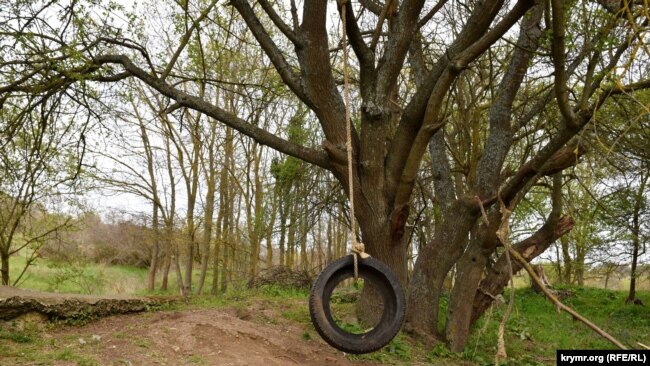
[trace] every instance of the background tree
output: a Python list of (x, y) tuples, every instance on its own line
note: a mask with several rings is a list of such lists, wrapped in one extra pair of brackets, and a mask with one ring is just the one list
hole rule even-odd
[[(0, 194), (0, 270), (3, 285), (17, 284), (26, 270), (38, 257), (42, 246), (59, 231), (69, 228), (73, 223), (72, 217), (68, 215), (53, 215), (47, 211), (67, 206), (71, 213), (75, 206), (73, 196), (81, 192), (82, 188), (78, 179), (83, 170), (81, 162), (85, 151), (84, 131), (89, 125), (84, 126), (80, 135), (75, 131), (78, 127), (74, 118), (84, 115), (66, 108), (67, 99), (63, 94), (50, 97), (20, 98), (4, 105), (0, 112)], [(28, 257), (25, 267), (17, 278), (11, 282), (9, 268), (9, 257), (23, 252)]]

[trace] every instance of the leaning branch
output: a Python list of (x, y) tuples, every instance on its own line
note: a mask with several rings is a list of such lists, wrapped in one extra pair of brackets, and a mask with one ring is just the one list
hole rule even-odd
[(566, 312), (576, 319), (582, 322), (595, 332), (609, 341), (621, 349), (625, 350), (628, 348), (611, 335), (603, 330), (592, 322), (581, 315), (576, 311), (562, 303), (558, 298), (545, 287), (541, 279), (537, 275), (532, 267), (519, 253), (519, 252), (508, 246), (507, 249), (510, 253), (525, 269), (536, 284), (540, 287), (547, 298), (555, 305), (558, 310), (562, 310)]

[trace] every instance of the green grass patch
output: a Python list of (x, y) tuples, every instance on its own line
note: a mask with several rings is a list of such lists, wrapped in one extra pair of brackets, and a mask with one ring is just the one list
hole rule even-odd
[(409, 340), (403, 334), (398, 334), (390, 343), (378, 351), (373, 353), (358, 355), (349, 355), (348, 358), (355, 361), (371, 361), (392, 364), (409, 364), (415, 361), (412, 350), (413, 346)]
[(65, 361), (71, 361), (75, 363), (79, 366), (97, 366), (101, 364), (93, 358), (83, 355), (81, 355), (70, 349), (66, 349), (56, 353), (54, 356), (54, 360)]
[[(52, 261), (45, 259), (39, 259), (28, 267), (25, 273), (19, 282), (18, 287), (40, 291), (67, 293), (92, 294), (94, 295), (123, 294), (127, 295), (142, 294), (146, 292), (145, 288), (147, 269), (125, 266), (109, 266), (101, 264), (78, 262), (69, 263)], [(26, 259), (19, 255), (10, 258), (10, 277), (11, 281), (18, 278), (25, 265)]]
[(11, 330), (0, 328), (0, 340), (9, 340), (15, 343), (33, 343), (37, 337), (35, 335), (26, 333), (22, 331), (16, 330)]
[[(585, 325), (564, 312), (558, 313), (555, 308), (544, 296), (529, 289), (516, 290), (514, 309), (507, 323), (505, 340), (508, 353), (513, 365), (531, 365), (554, 364), (556, 349), (615, 349), (615, 346), (595, 333)], [(625, 304), (626, 292), (591, 288), (570, 288), (574, 295), (563, 299), (562, 301), (631, 348), (638, 348), (637, 342), (647, 341), (650, 318), (650, 311), (643, 307)], [(467, 358), (481, 364), (492, 364), (496, 352), (498, 325), (503, 316), (506, 306), (504, 305), (490, 311), (478, 321), (470, 337), (466, 350)], [(649, 294), (641, 292), (640, 296), (645, 299)]]

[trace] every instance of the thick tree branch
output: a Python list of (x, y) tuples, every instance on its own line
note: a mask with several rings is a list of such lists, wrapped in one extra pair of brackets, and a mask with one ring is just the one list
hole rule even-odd
[[(345, 106), (333, 75), (328, 46), (327, 21), (327, 2), (316, 0), (305, 0), (303, 8), (302, 24), (300, 30), (309, 46), (297, 51), (302, 73), (305, 90), (311, 101), (310, 107), (315, 113), (319, 120), (326, 138), (335, 146), (343, 146), (345, 139)], [(356, 152), (359, 146), (357, 133), (353, 130), (353, 147), (355, 151), (354, 156), (359, 156)]]
[(99, 65), (108, 64), (121, 64), (125, 70), (162, 94), (174, 100), (183, 107), (189, 108), (205, 114), (229, 126), (260, 143), (271, 147), (276, 150), (327, 169), (331, 168), (327, 156), (324, 152), (315, 150), (290, 142), (254, 125), (248, 123), (244, 120), (226, 111), (211, 104), (203, 99), (188, 94), (171, 86), (163, 81), (147, 73), (136, 65), (126, 55), (101, 55), (96, 57), (94, 61)]
[(379, 16), (379, 18), (374, 31), (372, 34), (371, 43), (370, 47), (373, 51), (376, 50), (376, 46), (383, 27), (384, 22), (392, 5), (395, 0), (386, 0), (386, 1)]
[(510, 62), (498, 88), (499, 93), (490, 109), (489, 120), (489, 133), (484, 150), (484, 154), (480, 158), (477, 169), (477, 180), (475, 190), (481, 197), (490, 196), (496, 194), (504, 161), (511, 146), (513, 133), (511, 125), (511, 120), (513, 103), (522, 83), (531, 61), (538, 46), (542, 33), (540, 23), (543, 12), (543, 5), (537, 4), (525, 19), (522, 24), (519, 37)]
[(570, 127), (577, 127), (576, 122), (576, 116), (571, 107), (568, 98), (569, 94), (567, 86), (568, 78), (565, 66), (565, 35), (566, 29), (564, 17), (564, 0), (551, 0), (552, 8), (552, 26), (553, 24), (552, 50), (554, 69), (554, 84), (557, 102), (565, 123)]
[(404, 163), (395, 197), (395, 203), (398, 207), (409, 199), (417, 174), (422, 156), (430, 139), (444, 124), (439, 118), (440, 107), (449, 88), (459, 72), (483, 53), (489, 46), (495, 42), (521, 18), (534, 3), (532, 0), (522, 0), (517, 2), (508, 14), (491, 30), (473, 44), (469, 46), (455, 58), (450, 61), (449, 68), (443, 72), (430, 96), (420, 129), (409, 146), (409, 153)]
[(404, 0), (401, 5), (395, 18), (393, 27), (386, 45), (384, 54), (378, 63), (378, 68), (376, 92), (378, 100), (384, 100), (389, 94), (395, 83), (404, 63), (411, 41), (414, 36), (418, 23), (418, 17), (424, 4), (424, 0)]
[(359, 0), (360, 4), (378, 17), (382, 10), (382, 5), (374, 0)]
[(308, 105), (313, 106), (313, 103), (305, 91), (298, 75), (293, 72), (293, 67), (289, 64), (279, 48), (271, 38), (266, 30), (260, 21), (247, 0), (232, 0), (231, 3), (238, 11), (246, 23), (252, 33), (275, 67), (283, 81), (299, 99)]
[(281, 18), (273, 8), (271, 4), (266, 0), (257, 0), (271, 20), (280, 31), (293, 43), (295, 47), (299, 48), (304, 47), (304, 43), (299, 37)]
[[(344, 4), (346, 7), (346, 29), (349, 42), (357, 57), (360, 64), (362, 83), (363, 84), (368, 77), (372, 74), (375, 68), (374, 64), (375, 56), (373, 51), (365, 44), (358, 24), (354, 15), (354, 10), (352, 6), (352, 0), (347, 0)], [(341, 8), (339, 5), (339, 13), (341, 12)]]
[(497, 24), (474, 43), (461, 52), (458, 56), (453, 59), (452, 63), (452, 67), (460, 71), (465, 68), (488, 49), (492, 45), (498, 41), (507, 31), (513, 27), (535, 3), (535, 0), (519, 0), (513, 7)]
[[(386, 169), (389, 182), (395, 188), (399, 183), (414, 142), (424, 123), (426, 113), (431, 112), (428, 104), (432, 99), (445, 96), (440, 94), (440, 89), (434, 94), (434, 88), (440, 88), (439, 81), (443, 78), (443, 74), (449, 71), (450, 62), (462, 52), (480, 39), (486, 33), (489, 26), (496, 16), (502, 5), (502, 1), (487, 1), (482, 3), (474, 9), (465, 26), (455, 40), (420, 84), (420, 86), (411, 100), (405, 108), (387, 154)], [(532, 7), (532, 1), (526, 0), (519, 1), (529, 3)], [(423, 141), (424, 145), (429, 141)]]
[(429, 151), (432, 159), (431, 164), (433, 184), (436, 197), (441, 208), (441, 217), (448, 217), (453, 203), (456, 198), (456, 190), (455, 190), (446, 149), (444, 128), (441, 128), (438, 132), (433, 135), (429, 144)]

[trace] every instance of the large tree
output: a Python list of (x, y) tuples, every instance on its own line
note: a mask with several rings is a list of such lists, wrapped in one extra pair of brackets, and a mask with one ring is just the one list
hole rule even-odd
[[(648, 26), (643, 3), (610, 1), (578, 2), (520, 0), (512, 3), (501, 0), (427, 2), (420, 0), (301, 1), (233, 0), (222, 6), (216, 0), (162, 4), (176, 22), (169, 30), (152, 24), (136, 27), (141, 18), (133, 16), (129, 28), (112, 21), (117, 5), (81, 1), (53, 2), (32, 0), (3, 4), (0, 18), (3, 54), (0, 64), (0, 100), (10, 105), (21, 93), (40, 95), (68, 88), (80, 82), (115, 83), (134, 77), (170, 100), (170, 110), (184, 108), (200, 112), (267, 146), (327, 170), (346, 187), (350, 178), (354, 183), (353, 196), (361, 237), (369, 253), (388, 264), (406, 285), (407, 281), (407, 237), (405, 228), (422, 159), (430, 153), (438, 217), (431, 242), (421, 247), (409, 282), (407, 319), (410, 330), (447, 340), (453, 350), (463, 349), (471, 325), (507, 283), (506, 259), (487, 260), (501, 252), (495, 232), (502, 222), (498, 202), (513, 211), (532, 185), (576, 163), (584, 149), (575, 138), (595, 117), (608, 98), (649, 86), (647, 72), (631, 67), (645, 61), (643, 38)], [(178, 67), (192, 40), (216, 39), (224, 27), (218, 14), (232, 13), (230, 20), (247, 29), (284, 84), (271, 86), (292, 93), (298, 103), (309, 109), (322, 128), (321, 145), (304, 146), (249, 121), (216, 102), (203, 98), (203, 88), (229, 88), (214, 71)], [(556, 181), (548, 192), (554, 205), (540, 229), (514, 246), (529, 261), (573, 226), (563, 213)], [(342, 66), (341, 18), (353, 54), (351, 58), (353, 111), (352, 176), (348, 175), (345, 142), (346, 118), (340, 78)], [(457, 269), (444, 333), (438, 329), (439, 307), (445, 279), (454, 265)], [(251, 90), (270, 85), (248, 85)]]

